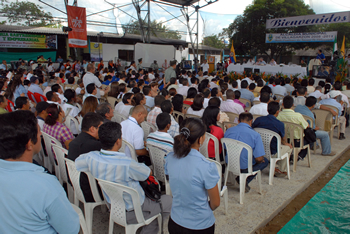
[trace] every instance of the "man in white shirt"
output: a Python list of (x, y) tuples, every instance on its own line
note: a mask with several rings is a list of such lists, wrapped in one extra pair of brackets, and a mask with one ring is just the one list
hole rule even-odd
[(239, 114), (245, 111), (241, 105), (234, 102), (235, 96), (235, 95), (234, 91), (230, 90), (227, 90), (226, 92), (226, 96), (227, 100), (221, 103), (221, 108), (220, 106), (221, 111), (226, 112), (230, 112), (234, 113)]
[(187, 79), (183, 79), (182, 84), (183, 86), (178, 88), (177, 90), (177, 94), (184, 95), (182, 96), (187, 96), (187, 93), (189, 88), (189, 84)]
[(246, 64), (249, 65), (254, 65), (255, 63), (251, 57)]
[(87, 67), (87, 73), (84, 75), (83, 80), (84, 85), (85, 89), (88, 84), (93, 83), (96, 85), (97, 89), (97, 98), (99, 98), (104, 95), (105, 91), (101, 89), (102, 85), (102, 84), (98, 78), (94, 75), (95, 69), (94, 65), (92, 64), (88, 64)]
[(150, 82), (155, 78), (154, 74), (154, 70), (151, 68), (149, 68), (148, 79), (149, 77)]
[(270, 100), (270, 94), (266, 92), (262, 92), (260, 95), (260, 103), (251, 107), (250, 112), (253, 115), (260, 115), (267, 116), (269, 114), (268, 111), (268, 103)]
[(201, 65), (203, 73), (204, 72), (208, 72), (209, 68), (209, 63), (208, 65), (207, 60), (204, 60), (203, 64)]
[(208, 104), (211, 97), (211, 93), (210, 89), (206, 88), (207, 89), (204, 89), (202, 93), (203, 93), (204, 97), (204, 101), (203, 106), (204, 109), (208, 107)]
[(292, 85), (290, 85), (291, 80), (290, 78), (286, 78), (285, 81), (285, 86), (284, 86), (286, 89), (289, 96), (295, 89)]
[(57, 94), (55, 92), (51, 91), (50, 91), (46, 93), (47, 103), (51, 104), (55, 104), (59, 106), (61, 105), (61, 101)]
[(287, 94), (287, 89), (283, 86), (279, 85), (281, 84), (281, 80), (278, 78), (276, 79), (275, 80), (275, 85), (276, 86), (272, 87), (272, 91), (274, 95), (276, 94), (284, 96), (288, 95)]
[(261, 56), (258, 61), (257, 61), (255, 65), (266, 65), (266, 63)]
[(273, 59), (272, 58), (269, 64), (272, 66), (276, 66), (277, 64), (275, 60)]
[(319, 59), (313, 58), (315, 59), (311, 59), (308, 66), (308, 70), (310, 74), (310, 76), (315, 75), (317, 74), (312, 74), (313, 72), (313, 66), (316, 65), (321, 65), (322, 63)]
[(321, 96), (325, 95), (320, 91), (322, 91), (322, 87), (321, 86), (317, 86), (315, 91), (309, 94), (309, 96), (313, 96), (317, 99), (319, 99)]
[(58, 84), (54, 84), (51, 88), (52, 91), (56, 93), (61, 101), (62, 104), (68, 100), (64, 97), (63, 91), (60, 85)]

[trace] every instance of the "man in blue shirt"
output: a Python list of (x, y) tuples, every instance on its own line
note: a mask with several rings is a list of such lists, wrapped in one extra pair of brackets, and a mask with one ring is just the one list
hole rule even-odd
[[(267, 158), (263, 157), (265, 154), (265, 152), (262, 140), (260, 134), (253, 130), (251, 126), (252, 124), (253, 118), (252, 114), (248, 113), (241, 113), (239, 116), (239, 123), (237, 126), (229, 128), (225, 133), (224, 137), (240, 141), (247, 144), (252, 148), (253, 154), (253, 161), (252, 159), (253, 171), (262, 170), (268, 166), (269, 162)], [(248, 153), (244, 148), (241, 153), (240, 160), (240, 168), (242, 173), (248, 173)], [(256, 175), (247, 177), (246, 189), (245, 192), (249, 192), (250, 188), (248, 185), (254, 178)], [(237, 176), (236, 181), (239, 181)]]
[(34, 114), (29, 111), (16, 111), (9, 113), (0, 115), (0, 182), (1, 186), (0, 193), (0, 233), (42, 233), (48, 234), (61, 233), (74, 234), (78, 233), (80, 228), (79, 217), (71, 205), (63, 188), (56, 177), (45, 172), (43, 167), (33, 164), (33, 155), (39, 153), (41, 149), (41, 133)]
[[(281, 156), (286, 153), (291, 154), (293, 147), (292, 145), (288, 143), (285, 134), (284, 123), (277, 119), (279, 112), (280, 106), (278, 102), (270, 102), (268, 105), (268, 111), (269, 115), (260, 117), (255, 120), (252, 125), (252, 128), (262, 128), (270, 130), (277, 133), (281, 136), (281, 148), (277, 149), (277, 140), (275, 137), (271, 140), (270, 151), (272, 157), (277, 157), (277, 151), (279, 150)], [(285, 177), (287, 174), (287, 168), (288, 158), (277, 161), (278, 168), (275, 169), (275, 176), (280, 177)]]
[(241, 98), (250, 100), (251, 104), (253, 103), (255, 97), (253, 93), (252, 92), (248, 90), (248, 82), (245, 80), (244, 79), (241, 83), (241, 89), (239, 90), (241, 93)]
[[(160, 213), (161, 209), (159, 203), (146, 197), (144, 191), (140, 185), (139, 181), (145, 181), (150, 176), (152, 176), (152, 171), (145, 164), (137, 162), (123, 153), (118, 152), (122, 145), (122, 137), (121, 124), (114, 122), (108, 122), (103, 124), (99, 127), (98, 134), (102, 148), (100, 151), (94, 151), (81, 155), (75, 160), (75, 164), (78, 171), (91, 172), (95, 178), (109, 181), (130, 187), (136, 190), (139, 196), (141, 207), (145, 220)], [(137, 223), (132, 200), (130, 194), (126, 194), (122, 196), (125, 203), (126, 213), (126, 219), (128, 224)], [(163, 209), (162, 216), (166, 218), (170, 214), (172, 201), (171, 195), (164, 195), (160, 197)], [(157, 219), (148, 225), (143, 227), (141, 233), (158, 233), (158, 223)], [(110, 203), (110, 199), (105, 192), (106, 201)]]
[(38, 93), (42, 95), (43, 95), (43, 91), (41, 87), (39, 85), (39, 78), (36, 76), (32, 76), (30, 79), (31, 84), (28, 89), (28, 91), (32, 92), (34, 95), (34, 93)]
[[(313, 129), (315, 129), (316, 138), (321, 140), (322, 151), (322, 155), (327, 156), (333, 156), (337, 153), (331, 151), (331, 145), (328, 133), (319, 129), (319, 128), (315, 123), (315, 117), (311, 110), (316, 107), (315, 106), (317, 102), (317, 99), (313, 96), (309, 96), (306, 100), (305, 105), (298, 105), (295, 109), (294, 111), (306, 116), (312, 118), (313, 122)], [(308, 124), (311, 126), (311, 123)]]
[(318, 52), (316, 58), (317, 59), (319, 59), (322, 63), (323, 64), (325, 60), (325, 56), (322, 52), (322, 50), (318, 50)]

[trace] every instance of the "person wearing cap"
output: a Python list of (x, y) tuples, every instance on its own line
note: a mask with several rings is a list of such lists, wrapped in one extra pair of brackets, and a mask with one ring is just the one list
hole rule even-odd
[(32, 76), (30, 79), (31, 84), (29, 88), (28, 87), (28, 91), (32, 92), (34, 95), (34, 93), (38, 93), (42, 95), (43, 95), (43, 91), (39, 85), (39, 78), (36, 76)]
[(342, 96), (341, 91), (335, 90), (333, 90), (328, 93), (330, 98), (321, 100), (319, 103), (322, 105), (328, 105), (336, 107), (338, 110), (338, 120), (340, 129), (340, 134), (339, 139), (341, 140), (345, 139), (345, 138), (346, 118), (343, 116), (341, 116), (342, 112), (342, 104), (345, 102), (342, 100)]
[(154, 61), (150, 66), (150, 68), (154, 69), (152, 70), (154, 71), (158, 71), (159, 67), (156, 60), (154, 60)]
[(138, 64), (136, 69), (137, 69), (138, 72), (140, 69), (143, 69), (142, 62), (142, 58), (141, 58), (139, 59), (138, 60)]
[(37, 103), (36, 108), (36, 116), (38, 123), (39, 126), (42, 131), (43, 127), (45, 120), (48, 114), (46, 111), (47, 108), (50, 104), (45, 101), (44, 101)]
[(167, 69), (166, 70), (164, 76), (164, 84), (166, 85), (170, 80), (170, 79), (174, 77), (174, 78), (178, 77), (176, 75), (175, 67), (176, 69), (176, 60), (172, 60), (174, 61), (170, 61), (170, 67)]

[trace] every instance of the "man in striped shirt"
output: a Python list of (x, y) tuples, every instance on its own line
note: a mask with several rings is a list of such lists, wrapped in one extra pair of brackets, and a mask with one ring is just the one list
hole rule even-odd
[(162, 113), (157, 116), (156, 120), (157, 128), (158, 126), (158, 131), (149, 134), (148, 138), (147, 139), (147, 144), (150, 144), (154, 146), (158, 147), (168, 153), (173, 151), (173, 147), (174, 141), (173, 137), (168, 133), (167, 132), (169, 129), (171, 125), (171, 118), (169, 114), (167, 113)]

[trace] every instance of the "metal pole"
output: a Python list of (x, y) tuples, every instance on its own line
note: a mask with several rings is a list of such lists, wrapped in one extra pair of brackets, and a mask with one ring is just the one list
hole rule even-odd
[(147, 13), (148, 11), (147, 15), (148, 13), (148, 22), (147, 37), (147, 43), (150, 43), (151, 41), (150, 37), (151, 25), (151, 20), (150, 9), (151, 5), (150, 4), (150, 0), (148, 0), (148, 8)]
[(199, 53), (198, 49), (199, 41), (199, 20), (198, 22), (199, 18), (199, 4), (196, 8), (197, 14), (197, 35), (196, 33), (197, 41), (197, 45), (196, 43), (197, 50), (196, 57), (197, 55), (198, 65), (199, 63)]

